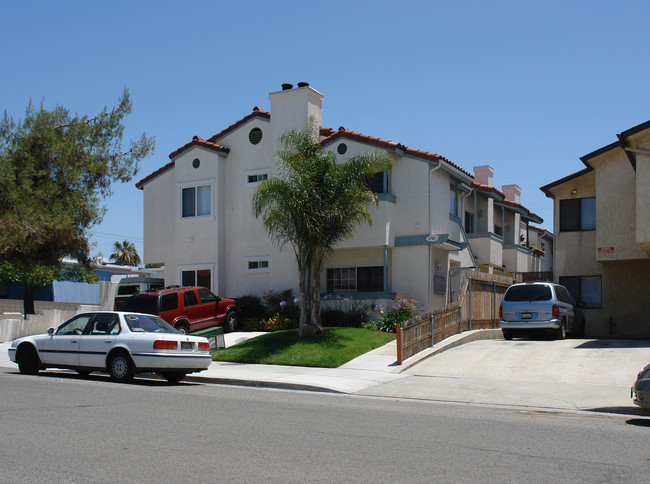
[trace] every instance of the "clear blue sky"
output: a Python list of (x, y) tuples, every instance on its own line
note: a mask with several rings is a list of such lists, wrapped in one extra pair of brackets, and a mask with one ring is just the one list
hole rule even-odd
[(142, 162), (140, 171), (131, 183), (114, 186), (114, 196), (105, 201), (108, 211), (103, 223), (93, 229), (97, 252), (109, 256), (114, 241), (127, 239), (135, 243), (142, 256), (142, 194), (134, 183), (169, 161), (168, 154), (197, 135), (207, 138), (249, 113), (254, 106), (269, 110), (268, 92), (279, 90), (281, 83), (305, 81), (324, 94), (323, 125), (335, 128), (340, 126), (441, 154), (471, 173), (474, 165), (489, 164), (495, 168), (495, 186), (514, 183), (522, 187), (522, 204), (544, 218), (544, 227), (552, 230), (552, 203), (538, 188), (584, 167), (577, 158), (616, 140), (615, 134), (650, 119), (649, 0), (605, 1), (380, 1), (182, 1), (4, 1), (0, 3), (0, 109), (19, 119), (30, 97), (51, 107), (58, 103), (80, 114), (93, 114), (115, 104), (124, 87), (130, 89), (135, 113), (126, 119), (126, 139), (137, 138), (143, 132), (156, 137), (156, 153)]

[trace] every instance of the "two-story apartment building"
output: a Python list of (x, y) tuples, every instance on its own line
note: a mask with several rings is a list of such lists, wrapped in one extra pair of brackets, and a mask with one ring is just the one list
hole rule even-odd
[[(269, 94), (270, 113), (258, 108), (220, 132), (206, 139), (196, 136), (191, 141), (170, 154), (170, 162), (138, 182), (136, 186), (144, 191), (144, 262), (152, 264), (164, 264), (166, 284), (204, 285), (225, 296), (259, 295), (268, 290), (297, 289), (297, 266), (290, 246), (280, 251), (270, 240), (261, 221), (252, 216), (251, 200), (260, 183), (278, 173), (273, 155), (281, 149), (279, 138), (286, 130), (303, 128), (310, 119), (318, 126), (322, 125), (323, 95), (304, 82), (297, 86), (283, 85), (283, 89)], [(320, 128), (320, 143), (342, 162), (354, 154), (377, 151), (388, 155), (392, 161), (390, 168), (376, 175), (370, 185), (380, 198), (379, 206), (371, 209), (374, 224), (359, 226), (353, 239), (342, 243), (328, 260), (322, 275), (321, 287), (329, 293), (350, 294), (378, 302), (387, 302), (397, 293), (415, 297), (423, 310), (447, 303), (449, 271), (465, 267), (478, 268), (463, 223), (468, 197), (473, 191), (473, 176), (443, 156), (407, 147), (402, 144), (366, 135), (341, 127), (337, 129)], [(518, 228), (521, 220), (513, 215), (512, 226)]]
[(540, 188), (546, 195), (554, 200), (554, 218), (555, 246), (554, 267), (557, 280), (568, 288), (577, 300), (585, 305), (587, 335), (613, 335), (650, 336), (650, 314), (645, 306), (650, 286), (650, 120), (618, 134), (618, 140), (580, 158), (586, 168)]
[(493, 185), (494, 169), (490, 165), (474, 166), (474, 180), (471, 193), (465, 202), (464, 226), (473, 252), (483, 272), (512, 275), (536, 270), (539, 251), (535, 252), (530, 243), (530, 223), (542, 223), (542, 219), (521, 204), (521, 188), (516, 184), (504, 185), (500, 191)]

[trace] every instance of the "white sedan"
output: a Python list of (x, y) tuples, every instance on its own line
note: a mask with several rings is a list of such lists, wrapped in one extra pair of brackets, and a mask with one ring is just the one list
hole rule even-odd
[(113, 380), (119, 382), (130, 382), (135, 374), (144, 372), (159, 373), (171, 383), (179, 382), (186, 374), (207, 369), (212, 362), (208, 340), (203, 337), (182, 334), (159, 317), (146, 314), (123, 312), (91, 312), (76, 315), (56, 328), (50, 328), (46, 334), (27, 336), (13, 341), (8, 351), (10, 360), (18, 364), (20, 372), (26, 374), (35, 374), (47, 368), (63, 368), (75, 370), (83, 376), (93, 371), (107, 371)]

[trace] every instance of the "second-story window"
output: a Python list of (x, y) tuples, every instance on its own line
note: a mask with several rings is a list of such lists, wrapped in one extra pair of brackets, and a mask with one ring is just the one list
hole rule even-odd
[(268, 174), (266, 173), (259, 173), (257, 174), (251, 174), (247, 175), (247, 183), (250, 184), (256, 184), (268, 179)]
[(581, 198), (560, 200), (560, 232), (573, 231), (584, 231), (596, 229), (596, 198)]
[(190, 186), (182, 187), (181, 192), (181, 217), (186, 218), (204, 216), (211, 216), (211, 185), (198, 185), (196, 186)]
[(384, 193), (388, 193), (387, 187), (384, 186), (384, 171), (376, 173), (372, 178), (370, 178), (367, 183), (367, 186), (372, 192), (377, 194)]

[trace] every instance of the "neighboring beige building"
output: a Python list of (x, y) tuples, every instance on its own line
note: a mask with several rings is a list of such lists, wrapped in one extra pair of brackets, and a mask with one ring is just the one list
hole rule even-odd
[(555, 242), (554, 267), (556, 280), (567, 287), (577, 300), (585, 304), (586, 330), (588, 335), (650, 336), (650, 313), (647, 308), (650, 280), (650, 120), (617, 135), (619, 140), (580, 158), (587, 168), (540, 188), (546, 195), (554, 200), (554, 224)]
[[(273, 155), (281, 149), (279, 138), (287, 129), (302, 129), (310, 118), (321, 126), (323, 95), (305, 83), (300, 83), (297, 88), (283, 84), (283, 90), (270, 93), (270, 112), (256, 108), (249, 114), (222, 131), (206, 139), (197, 136), (170, 155), (171, 161), (136, 184), (144, 193), (144, 263), (163, 264), (166, 284), (203, 285), (224, 296), (260, 295), (269, 290), (297, 289), (298, 274), (294, 254), (289, 245), (281, 252), (272, 244), (261, 220), (252, 216), (252, 198), (261, 181), (278, 174)], [(372, 180), (371, 187), (379, 195), (379, 206), (371, 209), (374, 224), (359, 226), (353, 239), (342, 243), (328, 260), (321, 281), (322, 291), (385, 303), (400, 294), (416, 298), (422, 310), (445, 304), (449, 298), (449, 274), (458, 274), (462, 268), (479, 268), (462, 222), (464, 214), (470, 211), (473, 176), (441, 155), (405, 147), (397, 143), (341, 128), (320, 128), (320, 143), (342, 162), (355, 154), (374, 151), (386, 154), (392, 159), (392, 166)], [(513, 194), (512, 204), (500, 196), (498, 211), (518, 234), (525, 226), (521, 221), (534, 220)], [(515, 246), (516, 234), (507, 243)], [(517, 254), (523, 249), (511, 248)]]

